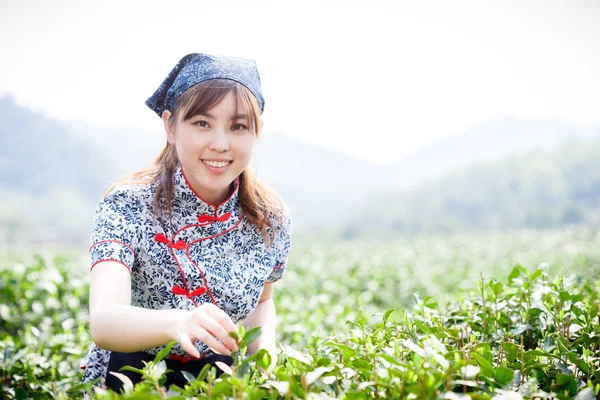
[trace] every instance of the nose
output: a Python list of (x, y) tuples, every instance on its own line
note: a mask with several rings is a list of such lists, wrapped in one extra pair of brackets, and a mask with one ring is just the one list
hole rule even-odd
[(229, 145), (227, 132), (224, 128), (219, 128), (214, 130), (214, 131), (209, 144), (209, 148), (214, 151), (219, 152), (225, 152), (229, 150)]

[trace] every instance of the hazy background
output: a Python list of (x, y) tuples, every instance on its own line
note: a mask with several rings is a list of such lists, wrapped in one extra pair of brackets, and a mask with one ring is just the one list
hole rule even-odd
[(276, 188), (292, 210), (297, 237), (361, 238), (384, 237), (440, 232), (561, 228), (570, 225), (600, 227), (600, 1), (427, 1), (219, 2), (189, 1), (155, 2), (27, 1), (1, 1), (0, 7), (0, 251), (26, 245), (86, 246), (95, 206), (106, 188), (120, 176), (148, 165), (165, 142), (160, 119), (143, 104), (176, 62), (190, 51), (255, 58), (260, 69), (266, 101), (264, 134), (251, 166), (262, 180)]

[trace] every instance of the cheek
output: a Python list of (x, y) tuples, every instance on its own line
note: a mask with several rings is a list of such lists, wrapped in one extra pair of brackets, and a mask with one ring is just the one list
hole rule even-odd
[(193, 154), (197, 154), (199, 150), (204, 146), (199, 135), (191, 135), (186, 132), (181, 132), (176, 138), (176, 143), (178, 154), (182, 156)]
[(249, 135), (247, 136), (241, 137), (232, 144), (232, 148), (234, 146), (236, 154), (241, 158), (245, 158), (250, 159), (253, 150), (254, 144), (254, 136)]

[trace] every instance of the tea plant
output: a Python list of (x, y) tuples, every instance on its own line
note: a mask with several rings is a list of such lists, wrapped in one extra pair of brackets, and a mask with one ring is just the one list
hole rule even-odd
[[(138, 371), (144, 379), (134, 386), (125, 382), (124, 394), (98, 389), (94, 397), (103, 399), (140, 398), (329, 399), (440, 398), (455, 399), (528, 398), (595, 399), (600, 389), (600, 280), (600, 235), (587, 231), (560, 231), (537, 237), (530, 232), (517, 233), (518, 238), (499, 235), (423, 237), (376, 244), (354, 242), (329, 246), (313, 244), (296, 247), (288, 271), (275, 292), (278, 316), (279, 358), (272, 365), (269, 353), (263, 350), (249, 357), (242, 348), (230, 366), (205, 367), (198, 376), (183, 373), (189, 383), (184, 387), (164, 387), (168, 349)], [(91, 342), (88, 331), (87, 300), (88, 293), (87, 268), (61, 257), (52, 260), (36, 257), (22, 263), (6, 257), (0, 263), (0, 398), (78, 398), (93, 385), (81, 385), (79, 365)], [(255, 330), (232, 333), (244, 348), (259, 332)]]

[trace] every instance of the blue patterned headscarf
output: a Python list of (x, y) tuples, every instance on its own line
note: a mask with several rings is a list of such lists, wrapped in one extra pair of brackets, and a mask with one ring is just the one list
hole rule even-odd
[(145, 101), (146, 105), (161, 118), (164, 110), (172, 110), (175, 100), (185, 91), (196, 84), (211, 79), (229, 79), (244, 85), (256, 98), (262, 114), (264, 110), (264, 99), (262, 93), (259, 73), (255, 61), (241, 58), (224, 56), (216, 56), (198, 53), (192, 53), (183, 57), (175, 66), (152, 96)]

